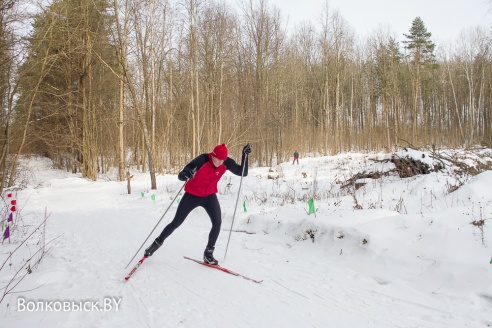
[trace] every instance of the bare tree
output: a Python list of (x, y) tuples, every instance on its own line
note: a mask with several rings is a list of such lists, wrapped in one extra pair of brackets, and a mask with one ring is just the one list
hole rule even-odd
[[(129, 58), (126, 41), (127, 37), (124, 33), (124, 28), (121, 26), (127, 26), (130, 12), (125, 12), (125, 16), (120, 21), (120, 14), (117, 1), (114, 0), (113, 5), (116, 23), (116, 37), (117, 45), (116, 50), (120, 66), (122, 69), (122, 73), (121, 77), (128, 88), (130, 99), (137, 118), (138, 123), (142, 133), (143, 144), (147, 155), (149, 166), (149, 171), (151, 178), (151, 189), (157, 189), (155, 172), (153, 148), (152, 143), (152, 136), (151, 131), (149, 131), (146, 115), (146, 110), (142, 107), (139, 95), (137, 91), (137, 81), (134, 72), (130, 69), (129, 62)], [(134, 14), (135, 23), (138, 27), (139, 19), (144, 18), (138, 14), (138, 11), (131, 10), (139, 7), (133, 7), (129, 10)], [(128, 0), (124, 3), (127, 10), (132, 3)], [(147, 63), (145, 63), (145, 68), (147, 68)]]

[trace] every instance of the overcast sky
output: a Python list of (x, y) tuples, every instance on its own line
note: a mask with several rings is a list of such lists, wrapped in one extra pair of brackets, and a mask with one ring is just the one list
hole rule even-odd
[[(338, 10), (348, 23), (355, 31), (358, 36), (365, 37), (380, 26), (389, 27), (399, 41), (404, 38), (403, 33), (407, 34), (413, 21), (417, 16), (421, 17), (432, 36), (433, 41), (440, 43), (447, 41), (456, 41), (463, 29), (481, 26), (490, 30), (492, 26), (492, 0), (328, 0), (330, 10)], [(281, 12), (283, 18), (288, 21), (288, 27), (292, 29), (301, 22), (306, 21), (317, 23), (324, 7), (325, 0), (266, 0), (270, 6), (276, 6)], [(250, 0), (223, 0), (231, 6), (239, 6), (240, 2)]]
[[(389, 26), (397, 37), (402, 37), (410, 28), (413, 20), (418, 16), (422, 18), (428, 31), (432, 33), (432, 39), (439, 42), (456, 40), (463, 29), (479, 25), (489, 28), (492, 24), (492, 10), (488, 0), (361, 0), (329, 0), (329, 6), (331, 10), (338, 9), (351, 27), (355, 29), (356, 34), (362, 37), (373, 31), (379, 26)], [(324, 7), (325, 0), (268, 0), (270, 7), (274, 5), (280, 9), (283, 17), (289, 19), (288, 27), (292, 27), (302, 21), (310, 20), (316, 22)], [(226, 0), (232, 4), (237, 4), (237, 0)]]

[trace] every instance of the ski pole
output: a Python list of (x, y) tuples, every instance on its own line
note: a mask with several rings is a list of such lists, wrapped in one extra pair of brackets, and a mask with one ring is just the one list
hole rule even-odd
[(177, 197), (183, 189), (186, 184), (186, 182), (185, 182), (178, 192), (174, 198), (171, 202), (169, 206), (161, 217), (160, 219), (142, 244), (130, 261), (125, 268), (126, 269), (133, 260), (138, 253), (141, 249), (142, 247), (147, 241), (157, 227), (164, 217), (176, 199)]
[(248, 159), (248, 155), (246, 152), (245, 156), (246, 155), (244, 163), (242, 170), (239, 188), (237, 197), (236, 204), (234, 210), (233, 218), (232, 219), (230, 231), (226, 248), (224, 259), (225, 260), (227, 253), (229, 243), (232, 231), (234, 220), (237, 208), (239, 198), (242, 182), (242, 181), (244, 174), (244, 170), (246, 165), (247, 157)]

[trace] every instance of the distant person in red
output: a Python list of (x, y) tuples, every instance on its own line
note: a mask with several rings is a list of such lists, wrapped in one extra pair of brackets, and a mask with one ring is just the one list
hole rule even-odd
[(297, 160), (297, 164), (299, 164), (298, 157), (299, 159), (299, 154), (297, 150), (296, 149), (293, 155), (294, 156), (293, 165)]
[(241, 176), (244, 168), (244, 176), (248, 175), (248, 159), (247, 154), (251, 153), (251, 147), (248, 143), (242, 150), (242, 156), (241, 165), (238, 165), (232, 158), (228, 157), (228, 150), (225, 144), (221, 144), (216, 146), (211, 153), (205, 153), (200, 155), (187, 164), (178, 175), (178, 179), (186, 182), (184, 195), (179, 203), (174, 219), (165, 227), (161, 233), (149, 247), (145, 251), (145, 256), (150, 257), (161, 246), (166, 238), (173, 233), (175, 229), (181, 225), (192, 210), (200, 206), (204, 208), (211, 220), (212, 226), (204, 253), (203, 259), (207, 264), (217, 265), (218, 261), (213, 256), (216, 241), (219, 235), (221, 226), (221, 209), (216, 194), (218, 191), (217, 184), (224, 173), (228, 170), (236, 175)]

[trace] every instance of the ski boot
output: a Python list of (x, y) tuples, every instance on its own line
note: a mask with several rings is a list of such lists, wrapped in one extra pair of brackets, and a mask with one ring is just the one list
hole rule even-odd
[(204, 254), (203, 259), (205, 263), (213, 265), (218, 265), (218, 262), (213, 256), (214, 247), (207, 246), (204, 252)]
[(163, 244), (161, 243), (156, 239), (145, 251), (145, 256), (148, 257), (152, 256), (155, 251)]

